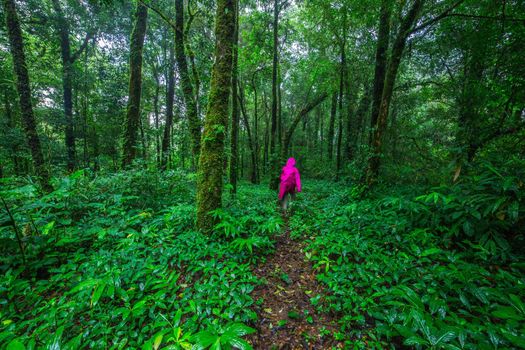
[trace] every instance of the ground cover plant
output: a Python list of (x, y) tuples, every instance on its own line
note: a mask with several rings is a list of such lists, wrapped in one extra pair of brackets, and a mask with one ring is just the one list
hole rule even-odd
[(413, 192), (409, 194), (390, 191), (380, 197), (362, 200), (352, 196), (352, 190), (345, 189), (333, 192), (323, 192), (324, 182), (312, 183), (313, 191), (319, 194), (314, 200), (299, 201), (295, 214), (292, 229), (296, 237), (310, 241), (305, 255), (314, 263), (318, 278), (327, 288), (327, 295), (314, 296), (311, 301), (316, 304), (323, 297), (322, 310), (340, 315), (341, 336), (348, 340), (348, 345), (366, 348), (381, 348), (393, 344), (427, 348), (468, 349), (517, 348), (525, 346), (524, 277), (523, 251), (512, 247), (523, 247), (523, 204), (521, 176), (504, 176), (488, 164), (483, 172), (441, 192), (444, 188), (436, 188), (429, 192)]
[[(271, 251), (273, 237), (280, 229), (281, 219), (268, 200), (261, 202), (252, 198), (270, 198), (268, 189), (242, 188), (237, 200), (244, 205), (233, 204), (231, 210), (218, 214), (222, 219), (215, 236), (209, 237), (194, 230), (195, 210), (190, 204), (195, 194), (181, 189), (188, 188), (186, 175), (173, 173), (160, 179), (157, 173), (131, 172), (115, 175), (90, 177), (79, 171), (57, 184), (58, 190), (36, 200), (35, 188), (30, 184), (3, 189), (2, 197), (11, 204), (10, 211), (23, 236), (25, 263), (21, 258), (12, 230), (10, 218), (3, 215), (2, 240), (1, 325), (0, 341), (3, 347), (16, 341), (30, 348), (54, 347), (67, 348), (134, 348), (184, 347), (189, 344), (201, 343), (205, 348), (219, 340), (227, 347), (231, 344), (243, 344), (241, 337), (253, 330), (245, 325), (256, 317), (250, 306), (253, 302), (250, 293), (258, 282), (249, 267)], [(156, 200), (149, 203), (144, 193)]]

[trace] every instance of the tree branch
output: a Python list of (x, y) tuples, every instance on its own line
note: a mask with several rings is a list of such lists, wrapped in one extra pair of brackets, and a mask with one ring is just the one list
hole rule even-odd
[(83, 42), (76, 52), (70, 57), (70, 62), (73, 63), (74, 63), (87, 47), (88, 44), (90, 40), (94, 37), (95, 33), (94, 31), (89, 31), (83, 41)]
[(318, 105), (325, 100), (328, 95), (326, 92), (324, 92), (313, 100), (304, 106), (297, 114), (291, 124), (285, 137), (283, 151), (287, 152), (295, 129), (300, 120), (305, 116), (313, 109)]
[(168, 17), (168, 16), (154, 6), (145, 2), (144, 0), (139, 0), (140, 3), (150, 9), (154, 12), (167, 24), (173, 29), (171, 30), (177, 31), (177, 29), (175, 25)]
[(433, 24), (446, 17), (450, 15), (450, 12), (460, 5), (465, 0), (459, 0), (439, 15), (425, 22), (419, 26), (418, 26), (412, 30), (411, 30), (409, 34), (412, 34)]
[(473, 15), (469, 14), (453, 13), (454, 14), (450, 14), (447, 16), (454, 17), (459, 17), (473, 19), (485, 19), (501, 21), (521, 22), (525, 25), (525, 18), (512, 18), (501, 16), (493, 16)]

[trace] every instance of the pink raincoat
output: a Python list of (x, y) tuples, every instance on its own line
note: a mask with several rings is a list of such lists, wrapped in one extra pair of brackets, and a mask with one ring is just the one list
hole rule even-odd
[(295, 166), (296, 162), (294, 158), (289, 158), (286, 164), (287, 165), (282, 168), (282, 172), (280, 178), (280, 184), (279, 199), (282, 200), (287, 193), (293, 194), (297, 189), (297, 192), (301, 192), (301, 186), (300, 175), (298, 170)]

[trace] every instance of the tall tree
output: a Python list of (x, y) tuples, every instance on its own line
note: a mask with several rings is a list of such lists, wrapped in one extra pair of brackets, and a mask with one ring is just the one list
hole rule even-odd
[(335, 121), (337, 110), (337, 92), (333, 92), (332, 94), (331, 105), (330, 116), (328, 133), (327, 137), (328, 147), (328, 159), (331, 161), (333, 157), (333, 141), (334, 137)]
[(2, 0), (10, 45), (10, 49), (13, 61), (13, 67), (16, 78), (16, 84), (19, 100), (21, 114), (27, 141), (32, 157), (37, 175), (39, 178), (42, 188), (46, 191), (51, 191), (52, 187), (49, 183), (49, 174), (44, 162), (39, 136), (36, 127), (36, 123), (32, 107), (30, 82), (26, 63), (22, 33), (14, 0)]
[(59, 0), (53, 0), (52, 2), (56, 17), (56, 26), (59, 37), (61, 50), (62, 70), (63, 96), (63, 100), (65, 120), (65, 141), (67, 153), (67, 167), (68, 171), (73, 171), (76, 165), (76, 152), (73, 113), (73, 89), (72, 85), (73, 71), (73, 64), (86, 48), (92, 35), (89, 31), (82, 44), (78, 50), (72, 54), (71, 52), (70, 31), (70, 25), (64, 14)]
[(143, 49), (147, 23), (147, 8), (138, 0), (135, 17), (135, 23), (131, 34), (130, 57), (129, 100), (128, 98), (127, 112), (125, 124), (123, 150), (122, 167), (128, 167), (133, 161), (136, 156), (136, 147), (138, 130), (140, 126), (140, 110), (142, 86), (142, 71)]
[(385, 77), (387, 66), (388, 53), (390, 34), (390, 27), (392, 7), (392, 0), (382, 0), (380, 11), (378, 36), (376, 45), (375, 66), (372, 101), (371, 120), (371, 132), (369, 142), (372, 143), (372, 133), (377, 124), (377, 123), (383, 90)]
[(232, 52), (234, 37), (236, 0), (217, 0), (215, 35), (215, 62), (212, 69), (211, 83), (202, 141), (202, 148), (199, 159), (196, 200), (197, 204), (197, 228), (204, 232), (210, 232), (215, 224), (214, 217), (210, 212), (222, 207), (223, 173), (224, 151), (225, 132), (228, 120), (228, 112), (232, 70)]
[[(243, 87), (239, 84), (238, 91), (239, 89), (239, 103), (244, 125), (245, 126), (248, 140), (248, 145), (250, 149), (252, 164), (251, 177), (250, 179), (253, 184), (257, 184), (258, 175), (258, 171), (257, 166), (258, 162), (257, 157), (257, 140), (256, 142), (257, 135), (252, 135), (252, 132), (248, 118), (246, 110), (245, 102), (244, 93)], [(256, 111), (254, 115), (256, 119)], [(257, 130), (256, 126), (253, 130)], [(256, 109), (256, 103), (254, 108)]]
[(278, 185), (278, 179), (277, 175), (278, 169), (277, 145), (278, 141), (277, 139), (278, 109), (278, 38), (279, 1), (280, 0), (274, 0), (273, 17), (273, 49), (272, 72), (272, 94), (271, 117), (271, 127), (269, 151), (270, 170), (271, 174), (270, 183), (270, 188), (276, 190)]
[(342, 165), (342, 149), (343, 127), (344, 112), (343, 107), (343, 103), (344, 93), (346, 81), (346, 18), (346, 8), (343, 8), (344, 13), (343, 30), (342, 41), (340, 45), (340, 70), (339, 93), (339, 103), (338, 107), (339, 111), (338, 125), (337, 146), (336, 171), (336, 179), (339, 179), (340, 174)]
[(192, 140), (192, 150), (195, 161), (199, 158), (201, 137), (201, 123), (199, 119), (197, 111), (196, 98), (188, 70), (187, 60), (185, 51), (184, 36), (184, 7), (183, 0), (175, 0), (175, 53), (179, 75), (181, 81), (186, 109), (186, 115), (188, 120), (190, 132)]
[(238, 3), (235, 10), (235, 29), (233, 47), (232, 79), (232, 103), (231, 126), (231, 140), (230, 145), (231, 149), (230, 168), (230, 183), (232, 187), (231, 192), (236, 195), (237, 189), (238, 157), (238, 140), (239, 118), (238, 84), (238, 52), (239, 30), (239, 14)]
[(171, 130), (173, 123), (173, 111), (175, 88), (175, 67), (174, 50), (172, 46), (171, 41), (169, 41), (170, 48), (169, 49), (168, 75), (167, 80), (166, 103), (166, 120), (162, 142), (162, 153), (161, 168), (165, 170), (167, 167), (168, 157), (170, 150), (169, 151), (171, 140)]
[(424, 0), (415, 0), (406, 15), (401, 21), (395, 40), (393, 44), (388, 62), (386, 74), (381, 99), (381, 103), (377, 123), (373, 131), (372, 144), (372, 155), (369, 159), (367, 171), (367, 184), (371, 185), (376, 181), (379, 173), (380, 159), (382, 152), (382, 143), (387, 122), (390, 104), (397, 75), (406, 43), (408, 37), (411, 31), (412, 27), (416, 21), (423, 6)]

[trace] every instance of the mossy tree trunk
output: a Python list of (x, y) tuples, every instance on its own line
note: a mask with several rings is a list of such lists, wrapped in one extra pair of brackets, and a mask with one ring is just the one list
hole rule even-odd
[(343, 123), (344, 115), (343, 104), (345, 84), (346, 70), (346, 39), (345, 41), (346, 32), (347, 31), (343, 30), (343, 40), (340, 47), (340, 70), (339, 93), (338, 109), (339, 114), (338, 123), (337, 146), (336, 169), (336, 179), (338, 180), (341, 172), (342, 162), (342, 150), (343, 128)]
[(371, 185), (376, 182), (379, 174), (380, 160), (382, 153), (382, 145), (388, 117), (390, 104), (397, 75), (408, 36), (413, 25), (417, 20), (419, 14), (423, 6), (424, 0), (416, 0), (400, 24), (398, 33), (395, 39), (389, 61), (384, 84), (377, 124), (374, 129), (372, 140), (372, 155), (369, 159), (367, 171), (367, 184)]
[(129, 97), (125, 124), (123, 150), (122, 167), (125, 168), (131, 165), (136, 156), (136, 147), (138, 131), (140, 124), (140, 111), (142, 84), (142, 71), (143, 49), (147, 23), (147, 8), (139, 1), (137, 4), (134, 27), (131, 35), (130, 56), (130, 66)]
[(215, 221), (211, 211), (221, 208), (222, 204), (224, 151), (225, 133), (228, 120), (232, 70), (232, 52), (234, 37), (236, 0), (217, 0), (217, 6), (215, 32), (216, 39), (215, 52), (215, 61), (212, 71), (210, 90), (202, 140), (202, 145), (199, 162), (197, 185), (197, 228), (204, 232), (209, 232), (213, 229)]
[(238, 155), (238, 145), (239, 113), (238, 90), (238, 59), (239, 15), (239, 11), (238, 6), (236, 6), (235, 15), (235, 29), (233, 47), (232, 77), (232, 102), (231, 125), (231, 140), (230, 144), (231, 150), (230, 167), (229, 172), (231, 188), (231, 192), (235, 195), (237, 191)]
[(184, 40), (184, 7), (183, 0), (175, 0), (175, 55), (177, 63), (177, 67), (182, 86), (186, 111), (186, 115), (188, 120), (190, 133), (192, 141), (192, 152), (195, 160), (199, 159), (201, 136), (201, 123), (199, 119), (197, 111), (196, 98), (188, 69)]
[(390, 27), (392, 7), (392, 0), (382, 0), (381, 4), (379, 24), (379, 28), (375, 58), (375, 68), (372, 98), (371, 123), (371, 132), (369, 136), (369, 143), (372, 144), (372, 133), (377, 124), (377, 123), (383, 90), (386, 71), (387, 67), (388, 52), (390, 33)]
[(277, 147), (278, 139), (277, 141), (278, 107), (278, 29), (279, 7), (279, 0), (274, 0), (273, 36), (273, 52), (272, 75), (272, 94), (271, 117), (270, 147), (269, 151), (270, 173), (270, 184), (269, 182), (270, 189), (276, 190), (278, 186), (278, 154)]
[(19, 99), (21, 115), (25, 133), (29, 149), (30, 149), (37, 176), (43, 189), (48, 192), (52, 190), (49, 180), (49, 173), (45, 165), (39, 137), (36, 127), (36, 123), (32, 107), (30, 83), (27, 67), (25, 59), (23, 39), (14, 0), (2, 0), (8, 35), (13, 63), (13, 67), (16, 78), (16, 86)]

